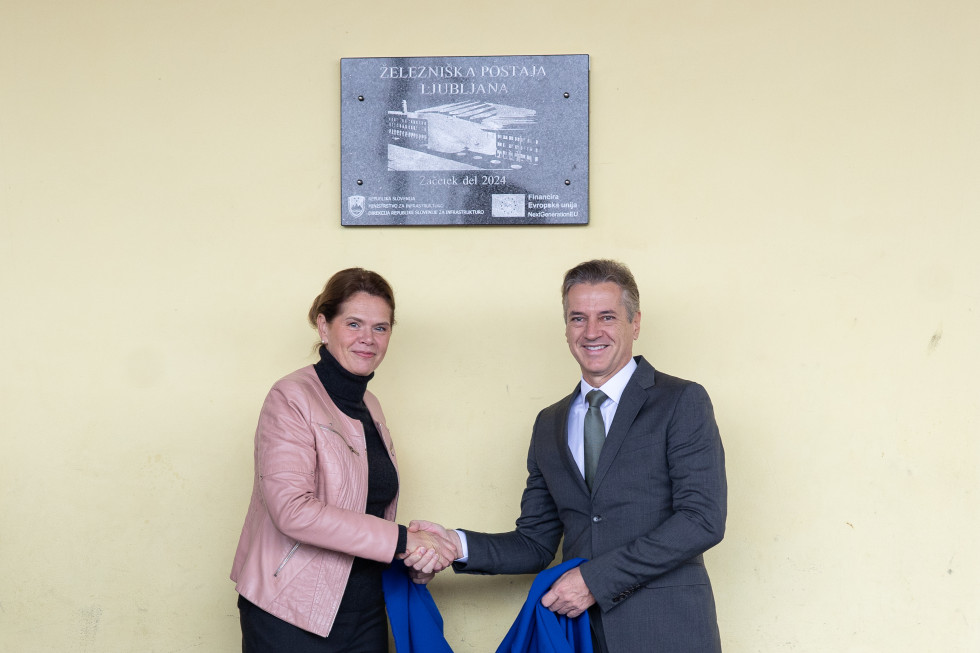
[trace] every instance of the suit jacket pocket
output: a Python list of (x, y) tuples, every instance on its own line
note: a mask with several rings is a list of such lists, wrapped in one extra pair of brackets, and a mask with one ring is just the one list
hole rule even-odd
[(658, 443), (651, 438), (637, 438), (634, 440), (625, 442), (621, 448), (620, 453), (632, 454), (638, 452), (643, 452), (643, 450), (648, 449)]
[(703, 563), (689, 562), (647, 583), (645, 587), (652, 588), (691, 585), (700, 585), (709, 584), (709, 578), (705, 567)]

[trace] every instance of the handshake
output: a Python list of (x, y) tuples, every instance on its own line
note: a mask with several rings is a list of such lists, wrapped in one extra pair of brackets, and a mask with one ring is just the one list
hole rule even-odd
[(450, 566), (454, 560), (462, 556), (462, 545), (458, 533), (433, 522), (414, 520), (409, 524), (406, 552), (398, 556), (409, 569), (411, 577), (414, 583), (424, 584), (430, 581), (436, 573)]
[[(438, 572), (450, 566), (453, 561), (463, 556), (462, 544), (458, 533), (454, 530), (448, 530), (439, 524), (414, 519), (409, 525), (406, 552), (398, 556), (409, 570), (409, 575), (416, 584), (427, 584)], [(541, 604), (550, 611), (569, 617), (578, 617), (597, 601), (583, 579), (581, 569), (576, 566), (564, 572), (550, 587), (540, 600)]]

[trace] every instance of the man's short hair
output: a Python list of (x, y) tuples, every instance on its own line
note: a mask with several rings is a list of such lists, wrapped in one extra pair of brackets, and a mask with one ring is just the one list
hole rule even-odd
[(640, 310), (639, 291), (633, 275), (625, 264), (609, 259), (597, 259), (581, 263), (566, 272), (562, 288), (563, 319), (567, 319), (567, 300), (570, 289), (575, 285), (583, 283), (593, 285), (609, 282), (617, 284), (623, 291), (623, 303), (626, 310), (628, 321), (632, 322), (635, 315)]

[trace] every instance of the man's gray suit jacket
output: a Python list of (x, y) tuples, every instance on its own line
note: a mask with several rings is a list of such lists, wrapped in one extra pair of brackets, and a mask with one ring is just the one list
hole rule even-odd
[(563, 559), (582, 557), (589, 560), (579, 568), (598, 605), (609, 653), (660, 651), (667, 653), (711, 653), (721, 651), (714, 601), (702, 553), (722, 540), (725, 528), (727, 493), (723, 448), (708, 394), (700, 385), (658, 372), (639, 355), (637, 368), (624, 391), (600, 455), (593, 489), (590, 493), (567, 445), (567, 422), (570, 405), (579, 395), (579, 386), (567, 397), (540, 412), (534, 426), (527, 460), (528, 478), (514, 532), (489, 534), (467, 531), (468, 562), (454, 565), (457, 572), (492, 574), (536, 573), (550, 565), (563, 537)]

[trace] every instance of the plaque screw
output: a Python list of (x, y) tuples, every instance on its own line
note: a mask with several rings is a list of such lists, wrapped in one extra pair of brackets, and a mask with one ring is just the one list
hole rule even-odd
[(563, 97), (567, 99), (568, 98), (570, 97), (570, 94), (567, 92), (566, 91), (563, 95)]
[[(363, 180), (358, 179), (356, 182), (358, 186), (363, 185)], [(566, 183), (568, 183), (567, 180)]]
[(357, 99), (359, 100), (357, 101), (364, 101), (364, 97), (363, 95), (359, 95)]
[(571, 181), (567, 179), (566, 179), (564, 183), (565, 183), (566, 187), (567, 186), (571, 184)]

